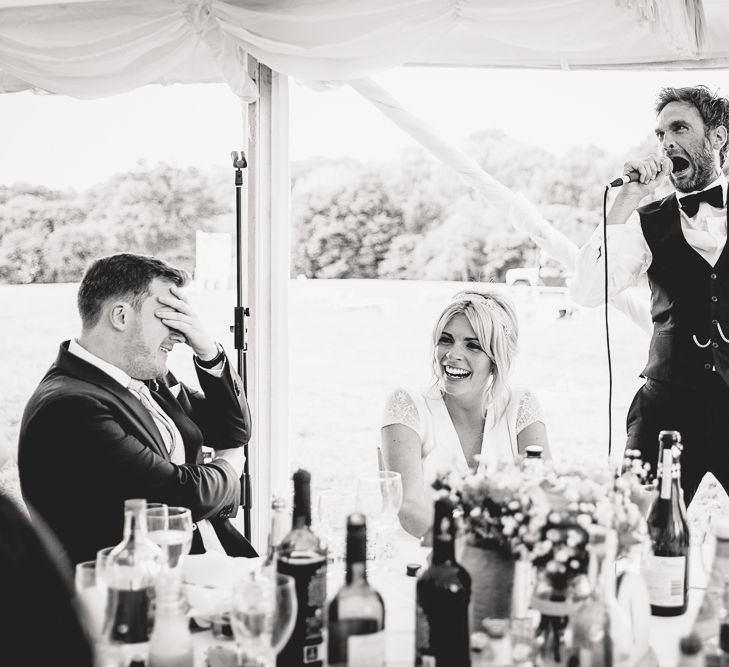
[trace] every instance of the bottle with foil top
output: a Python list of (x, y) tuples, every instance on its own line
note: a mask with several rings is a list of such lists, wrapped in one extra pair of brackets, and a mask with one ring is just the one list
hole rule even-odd
[(348, 516), (346, 544), (346, 581), (328, 606), (328, 667), (383, 667), (385, 663), (385, 607), (381, 596), (367, 581), (366, 560), (366, 519), (362, 513), (355, 513)]
[(277, 551), (277, 572), (294, 578), (298, 605), (296, 621), (290, 638), (277, 657), (277, 667), (295, 667), (300, 665), (308, 667), (323, 667), (326, 663), (326, 626), (325, 622), (327, 551), (321, 539), (311, 529), (311, 477), (308, 471), (299, 469), (293, 476), (294, 494), (292, 528), (283, 539)]
[(650, 551), (645, 560), (643, 571), (648, 588), (652, 615), (673, 616), (685, 613), (688, 607), (689, 531), (685, 508), (680, 491), (680, 434), (676, 431), (661, 431), (659, 435), (659, 450), (660, 454), (658, 479), (659, 495), (652, 505), (647, 521), (650, 540)]
[(456, 525), (453, 515), (453, 505), (447, 496), (441, 496), (435, 501), (433, 532), (433, 549), (431, 563), (419, 577), (416, 587), (416, 612), (415, 667), (468, 667), (470, 663), (470, 644), (468, 611), (471, 593), (471, 577), (464, 567), (456, 561), (455, 552)]

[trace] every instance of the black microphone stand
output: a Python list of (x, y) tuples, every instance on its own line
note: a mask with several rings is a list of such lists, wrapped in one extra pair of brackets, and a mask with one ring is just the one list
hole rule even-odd
[[(234, 346), (237, 352), (237, 370), (242, 380), (244, 393), (247, 401), (248, 392), (247, 385), (247, 343), (245, 337), (246, 331), (245, 318), (250, 316), (249, 308), (242, 305), (242, 278), (243, 274), (242, 259), (242, 189), (243, 183), (242, 170), (248, 166), (243, 150), (240, 155), (234, 150), (231, 154), (235, 175), (236, 207), (236, 305), (234, 309), (234, 324), (230, 328), (234, 335)], [(249, 469), (249, 461), (248, 442), (244, 446), (245, 461), (243, 473), (241, 478), (242, 488), (242, 497), (241, 504), (244, 514), (244, 535), (250, 542), (251, 536), (251, 514), (252, 500), (251, 483)]]

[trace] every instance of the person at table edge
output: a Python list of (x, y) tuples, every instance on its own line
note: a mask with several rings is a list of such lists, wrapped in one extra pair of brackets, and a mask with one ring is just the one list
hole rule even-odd
[[(82, 324), (79, 338), (61, 343), (57, 358), (27, 403), (20, 428), (18, 455), (19, 476), (24, 499), (52, 529), (74, 563), (95, 558), (97, 550), (118, 543), (122, 538), (124, 500), (135, 497), (190, 508), (195, 526), (191, 554), (215, 549), (236, 556), (255, 556), (256, 552), (231, 521), (240, 505), (244, 446), (251, 436), (250, 414), (240, 381), (220, 345), (209, 336), (183, 289), (188, 274), (152, 257), (123, 253), (95, 260), (87, 270), (79, 287), (77, 301)], [(191, 347), (201, 392), (180, 383), (167, 368), (167, 355), (178, 342)], [(203, 462), (202, 445), (213, 447), (216, 456), (208, 463)]]

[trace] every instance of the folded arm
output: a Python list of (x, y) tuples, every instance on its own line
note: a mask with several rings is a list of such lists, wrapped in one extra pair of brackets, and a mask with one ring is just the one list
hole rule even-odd
[[(58, 452), (45, 449), (43, 455), (47, 464), (56, 466), (55, 472), (88, 487), (107, 487), (125, 498), (142, 497), (151, 502), (161, 502), (189, 507), (195, 520), (217, 516), (220, 511), (236, 507), (240, 502), (240, 485), (236, 469), (227, 461), (218, 459), (208, 464), (176, 465), (165, 459), (123, 427), (113, 408), (93, 397), (68, 395), (57, 399), (38, 416), (38, 421), (54, 424), (60, 436)], [(28, 433), (28, 441), (32, 441), (32, 433)]]

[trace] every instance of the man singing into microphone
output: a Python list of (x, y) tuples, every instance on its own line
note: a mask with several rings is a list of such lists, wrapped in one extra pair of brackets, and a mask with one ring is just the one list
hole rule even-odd
[[(727, 130), (729, 126), (729, 101), (703, 86), (663, 89), (658, 93), (656, 133), (661, 155), (625, 162), (625, 174), (638, 179), (621, 187), (608, 216), (608, 292), (611, 297), (633, 284), (646, 272), (650, 283), (653, 330), (647, 364), (641, 375), (646, 379), (634, 398), (627, 416), (627, 447), (641, 450), (643, 457), (656, 469), (659, 430), (678, 429), (683, 440), (682, 479), (686, 503), (692, 498), (704, 474), (709, 470), (729, 490), (729, 250), (725, 251), (727, 232), (727, 180), (721, 168), (727, 153)], [(581, 305), (596, 306), (605, 300), (603, 231), (599, 227), (579, 253), (571, 296)], [(677, 192), (638, 208), (639, 203), (669, 181)]]

